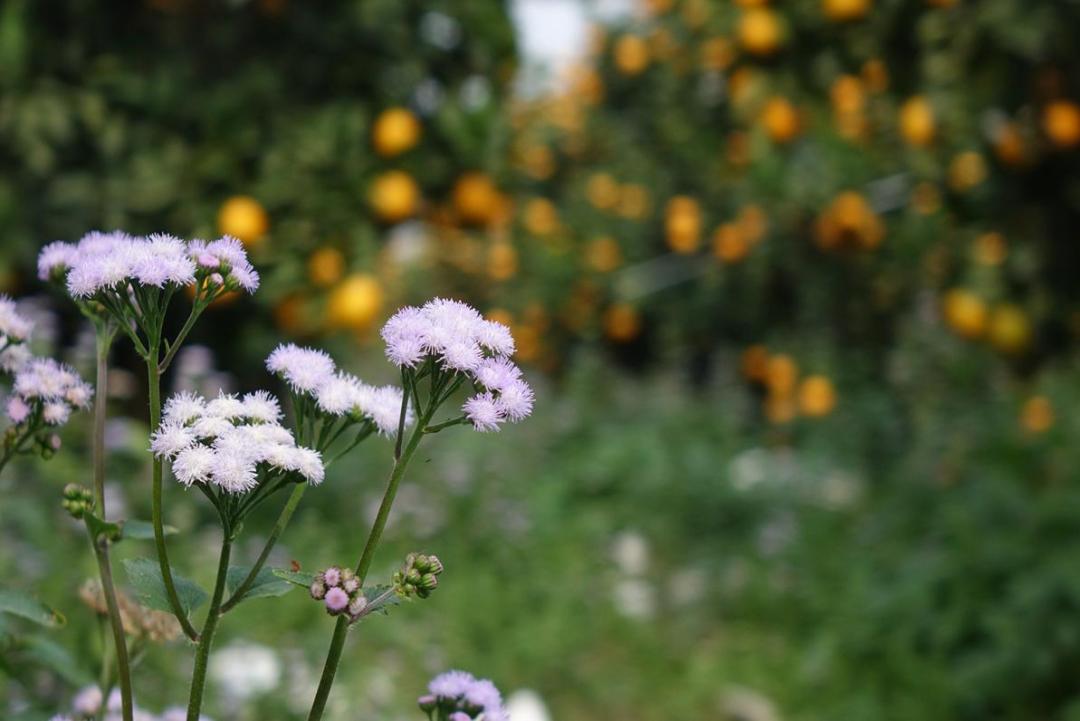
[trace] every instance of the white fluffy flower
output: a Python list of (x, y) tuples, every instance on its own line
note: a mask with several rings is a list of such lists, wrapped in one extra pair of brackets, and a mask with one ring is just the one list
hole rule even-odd
[(67, 422), (70, 416), (71, 408), (65, 402), (59, 401), (52, 401), (44, 404), (42, 412), (42, 417), (45, 422), (50, 425), (61, 425)]
[(469, 398), (465, 402), (462, 407), (463, 414), (473, 425), (477, 431), (486, 432), (499, 430), (499, 425), (505, 420), (505, 416), (493, 395), (489, 391)]
[(166, 405), (165, 420), (152, 436), (151, 448), (157, 456), (171, 459), (173, 472), (179, 482), (185, 485), (201, 482), (211, 483), (231, 493), (242, 493), (252, 490), (270, 476), (296, 472), (314, 486), (323, 481), (324, 471), (321, 455), (310, 449), (297, 447), (293, 434), (279, 423), (280, 407), (276, 398), (262, 390), (240, 398), (222, 393), (210, 403), (190, 394), (175, 395)]
[(305, 348), (290, 343), (279, 345), (268, 357), (266, 363), (268, 370), (284, 378), (295, 391), (313, 393), (333, 378), (336, 368), (334, 362), (325, 352), (313, 349)]
[(0, 295), (0, 342), (1, 347), (25, 340), (29, 337), (32, 327), (32, 322), (18, 313), (15, 302), (7, 296)]

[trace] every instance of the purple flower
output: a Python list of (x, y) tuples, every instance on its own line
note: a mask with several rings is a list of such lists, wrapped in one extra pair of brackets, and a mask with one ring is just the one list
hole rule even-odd
[(493, 711), (501, 708), (502, 703), (501, 694), (493, 683), (487, 679), (480, 679), (474, 681), (465, 691), (465, 699), (470, 705), (484, 709), (486, 713), (489, 710)]
[(16, 424), (20, 424), (29, 416), (30, 408), (23, 399), (17, 396), (12, 396), (7, 403), (7, 414), (12, 423)]
[(438, 675), (429, 683), (428, 690), (439, 698), (451, 700), (464, 696), (468, 688), (475, 682), (475, 678), (469, 673), (457, 670), (452, 670)]
[(448, 721), (472, 721), (471, 717), (463, 711), (455, 711), (448, 716)]
[(335, 614), (339, 613), (347, 607), (349, 603), (349, 596), (344, 590), (338, 587), (334, 587), (329, 589), (326, 593), (324, 600), (327, 609), (331, 614)]
[(332, 566), (325, 570), (322, 575), (325, 582), (328, 586), (340, 586), (342, 576), (340, 568)]

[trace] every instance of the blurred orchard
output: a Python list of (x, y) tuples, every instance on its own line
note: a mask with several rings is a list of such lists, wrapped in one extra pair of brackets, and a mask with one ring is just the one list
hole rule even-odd
[[(33, 268), (39, 246), (95, 228), (241, 239), (265, 281), (258, 296), (217, 300), (196, 336), (223, 371), (255, 366), (279, 337), (378, 356), (378, 329), (396, 307), (438, 294), (463, 299), (514, 329), (520, 361), (546, 390), (532, 424), (501, 451), (468, 446), (448, 468), (422, 470), (398, 532), (447, 548), (446, 627), (381, 657), (380, 674), (341, 679), (375, 698), (363, 711), (391, 719), (389, 698), (410, 698), (430, 640), (452, 661), (514, 688), (535, 689), (556, 719), (1080, 719), (1080, 533), (1077, 343), (1080, 324), (1080, 58), (1080, 4), (1018, 0), (653, 0), (591, 28), (588, 51), (544, 93), (519, 93), (514, 83), (522, 69), (508, 8), (493, 0), (288, 1), (132, 0), (102, 4), (8, 0), (0, 9), (1, 290), (17, 297), (44, 293)], [(295, 610), (249, 623), (296, 646), (241, 719), (300, 718), (274, 698), (308, 679), (318, 651), (298, 599)], [(0, 567), (37, 575), (64, 552), (48, 549), (49, 515), (20, 505), (62, 486), (61, 459), (23, 500), (4, 501), (0, 538), (28, 533), (42, 545), (40, 567), (4, 547)], [(50, 580), (72, 623), (54, 643), (74, 654), (94, 637), (74, 596), (83, 576)], [(294, 549), (345, 546), (317, 536), (318, 512), (342, 519), (357, 505), (341, 495), (299, 521)], [(73, 343), (78, 318), (61, 314), (52, 341)], [(473, 530), (451, 536), (438, 519), (450, 513)], [(407, 624), (372, 634), (374, 646), (399, 636)]]

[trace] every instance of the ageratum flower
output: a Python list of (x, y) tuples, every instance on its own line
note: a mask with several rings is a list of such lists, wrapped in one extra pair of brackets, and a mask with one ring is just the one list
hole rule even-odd
[(240, 397), (222, 393), (217, 398), (207, 401), (190, 393), (182, 393), (169, 399), (164, 407), (161, 424), (151, 437), (151, 450), (156, 456), (170, 459), (175, 478), (186, 487), (198, 482), (211, 484), (231, 493), (243, 493), (251, 490), (270, 477), (293, 473), (315, 486), (324, 480), (324, 468), (321, 456), (317, 451), (297, 445), (293, 435), (279, 423), (280, 409), (277, 399), (262, 390)]
[[(447, 712), (449, 719), (465, 721), (481, 718), (485, 721), (508, 721), (509, 717), (503, 704), (500, 692), (489, 679), (477, 679), (467, 672), (455, 670), (438, 675), (429, 683), (428, 690), (435, 700), (437, 706)], [(430, 705), (429, 696), (423, 696), (418, 700), (422, 707)]]
[(463, 413), (477, 431), (496, 431), (504, 421), (519, 421), (531, 415), (535, 394), (522, 376), (520, 369), (509, 359), (515, 349), (511, 332), (505, 325), (485, 319), (474, 308), (455, 300), (435, 299), (420, 307), (406, 307), (397, 312), (382, 329), (388, 359), (400, 367), (415, 368), (430, 360), (442, 371), (465, 376), (479, 391), (462, 406)]
[[(268, 370), (285, 380), (295, 394), (308, 396), (314, 401), (319, 412), (330, 417), (343, 417), (347, 415), (370, 421), (381, 434), (390, 435), (397, 430), (402, 402), (402, 390), (394, 385), (375, 386), (364, 383), (355, 376), (338, 370), (332, 358), (321, 350), (301, 347), (291, 343), (279, 345), (268, 357), (266, 363)], [(405, 420), (411, 424), (411, 412)]]
[(89, 406), (93, 393), (92, 388), (80, 378), (73, 369), (52, 359), (38, 358), (29, 361), (16, 372), (13, 385), (13, 395), (8, 401), (6, 409), (9, 419), (17, 425), (39, 416), (47, 425), (60, 425), (66, 423), (72, 410), (76, 408), (83, 409)]
[(0, 369), (9, 372), (15, 372), (30, 359), (30, 353), (25, 344), (30, 335), (32, 328), (32, 322), (18, 313), (16, 306), (13, 300), (4, 295), (0, 295)]

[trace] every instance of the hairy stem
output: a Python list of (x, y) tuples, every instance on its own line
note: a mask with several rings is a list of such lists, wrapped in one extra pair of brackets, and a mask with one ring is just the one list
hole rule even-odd
[[(94, 535), (88, 524), (88, 529), (97, 560), (103, 595), (105, 600), (114, 642), (119, 685), (121, 693), (122, 715), (124, 721), (133, 721), (133, 705), (131, 675), (127, 646), (114, 586), (107, 539), (94, 539)], [(103, 520), (107, 520), (104, 489), (105, 473), (105, 446), (104, 439), (107, 404), (107, 385), (108, 355), (114, 333), (107, 329), (99, 329), (96, 340), (96, 381), (93, 426), (92, 446), (95, 510)]]
[(301, 483), (296, 486), (282, 510), (266, 542), (255, 563), (241, 584), (224, 604), (220, 610), (223, 615), (241, 602), (256, 580), (274, 546), (288, 524), (307, 487), (308, 483)]
[[(162, 460), (155, 456), (152, 462), (152, 518), (157, 556), (170, 607), (188, 638), (198, 642), (199, 635), (184, 611), (175, 587), (167, 552), (162, 516), (163, 474)], [(160, 391), (161, 379), (157, 361), (159, 349), (155, 342), (147, 361), (149, 396), (150, 423), (151, 431), (155, 431), (160, 423), (161, 406)]]
[[(423, 436), (422, 428), (430, 419), (426, 417), (419, 420), (407, 444), (396, 459), (379, 509), (356, 569), (357, 579), (363, 584), (382, 536), (398, 487), (407, 467)], [(345, 615), (338, 618), (314, 701), (308, 717), (308, 721), (318, 721), (322, 717), (343, 651), (349, 624)], [(408, 397), (408, 389), (404, 391), (402, 418), (403, 418)]]
[(187, 716), (188, 721), (199, 721), (202, 703), (209, 657), (214, 634), (222, 612), (221, 605), (224, 594), (232, 542), (232, 530), (225, 526), (224, 535), (215, 585), (208, 614), (197, 646), (190, 692)]

